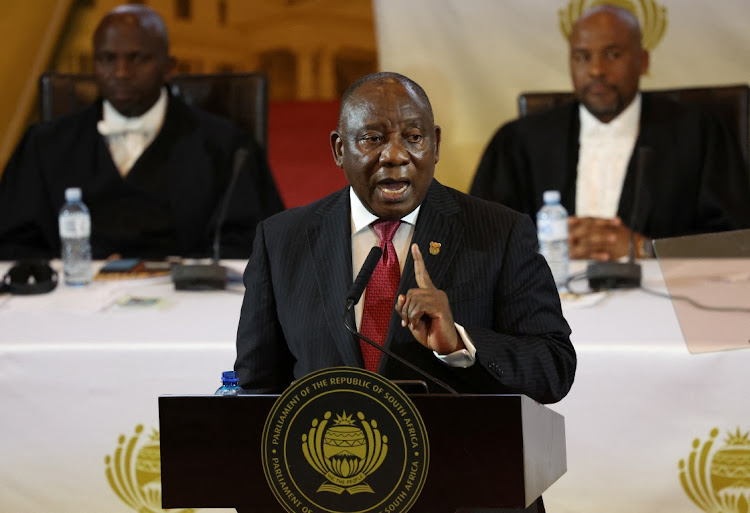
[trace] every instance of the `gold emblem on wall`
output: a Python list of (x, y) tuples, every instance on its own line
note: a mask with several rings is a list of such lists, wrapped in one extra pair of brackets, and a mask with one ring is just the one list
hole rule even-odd
[(135, 429), (135, 435), (128, 438), (122, 434), (118, 439), (118, 445), (113, 454), (105, 456), (106, 476), (112, 489), (119, 498), (131, 508), (141, 513), (159, 513), (165, 511), (172, 511), (184, 513), (192, 513), (194, 509), (168, 510), (162, 510), (161, 487), (160, 446), (159, 432), (154, 428), (148, 438), (142, 440), (143, 426), (138, 424)]
[(574, 23), (580, 16), (583, 11), (596, 6), (604, 4), (614, 5), (626, 9), (634, 14), (639, 21), (642, 33), (642, 46), (649, 51), (654, 50), (661, 40), (666, 30), (667, 24), (667, 12), (666, 7), (661, 6), (654, 0), (570, 0), (567, 7), (559, 10), (560, 27), (564, 37), (568, 39)]
[(679, 478), (685, 492), (696, 505), (704, 511), (710, 513), (750, 513), (750, 431), (742, 433), (739, 428), (733, 433), (729, 431), (723, 445), (717, 449), (716, 439), (720, 430), (716, 428), (711, 430), (709, 439), (702, 443), (697, 437), (693, 442), (693, 449), (688, 458), (679, 461)]

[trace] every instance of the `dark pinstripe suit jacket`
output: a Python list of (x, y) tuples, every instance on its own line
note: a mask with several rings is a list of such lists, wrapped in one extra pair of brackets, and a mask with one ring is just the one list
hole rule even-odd
[[(390, 349), (463, 393), (521, 393), (546, 404), (563, 398), (573, 383), (576, 357), (549, 268), (536, 251), (537, 240), (531, 219), (503, 206), (474, 198), (433, 181), (421, 208), (413, 237), (425, 256), (426, 267), (434, 284), (447, 293), (455, 321), (465, 327), (477, 349), (477, 362), (468, 369), (448, 367), (415, 340), (393, 312), (386, 344)], [(285, 211), (259, 223), (252, 255), (244, 275), (246, 290), (238, 330), (236, 367), (242, 388), (255, 393), (280, 392), (293, 380), (321, 368), (332, 366), (364, 366), (358, 341), (343, 325), (346, 295), (352, 281), (350, 210), (348, 187), (307, 206)], [(423, 379), (417, 374), (384, 354), (378, 372), (391, 379)], [(398, 293), (416, 287), (411, 255), (405, 265)], [(442, 243), (439, 255), (429, 255), (430, 241)]]

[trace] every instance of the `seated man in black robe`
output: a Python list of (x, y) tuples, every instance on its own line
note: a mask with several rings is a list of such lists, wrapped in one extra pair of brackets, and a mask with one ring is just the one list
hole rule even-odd
[[(648, 70), (649, 54), (642, 46), (641, 30), (636, 16), (625, 8), (604, 4), (587, 9), (574, 24), (569, 40), (570, 70), (577, 101), (504, 124), (496, 133), (485, 150), (471, 188), (471, 195), (498, 202), (533, 217), (542, 206), (544, 190), (558, 190), (569, 215), (569, 245), (571, 258), (611, 260), (627, 255), (632, 228), (639, 257), (651, 256), (650, 239), (750, 227), (750, 187), (747, 170), (738, 142), (716, 116), (690, 105), (667, 100), (639, 90), (641, 76)], [(637, 171), (641, 157), (644, 163), (642, 172)]]
[(111, 10), (100, 22), (93, 37), (95, 75), (102, 98), (85, 109), (50, 122), (34, 125), (28, 130), (9, 161), (0, 181), (0, 260), (34, 257), (59, 257), (58, 215), (67, 187), (80, 187), (92, 218), (91, 244), (94, 258), (101, 259), (114, 254), (133, 257), (158, 258), (169, 256), (210, 257), (218, 214), (229, 185), (238, 149), (247, 151), (235, 183), (221, 230), (221, 258), (246, 258), (250, 255), (257, 221), (284, 209), (264, 154), (247, 133), (229, 121), (188, 106), (178, 98), (169, 95), (165, 84), (173, 66), (165, 23), (153, 9), (140, 5), (124, 5)]

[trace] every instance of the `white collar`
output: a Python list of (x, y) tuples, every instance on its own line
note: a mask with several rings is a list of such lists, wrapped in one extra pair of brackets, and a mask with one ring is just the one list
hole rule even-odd
[(102, 135), (108, 135), (133, 131), (147, 132), (153, 134), (159, 131), (165, 119), (168, 98), (166, 87), (162, 87), (159, 98), (150, 109), (140, 116), (134, 117), (128, 117), (124, 116), (107, 100), (103, 100), (102, 120), (98, 122), (97, 127), (99, 131)]
[[(356, 233), (363, 229), (367, 228), (371, 223), (379, 219), (378, 217), (366, 209), (354, 191), (352, 187), (350, 187), (350, 198), (352, 225), (352, 234)], [(401, 219), (400, 221), (415, 225), (421, 205)]]
[(613, 136), (624, 136), (633, 134), (638, 132), (641, 108), (641, 95), (639, 92), (628, 106), (615, 118), (608, 123), (603, 123), (587, 110), (583, 104), (579, 104), (579, 117), (581, 125), (580, 135), (583, 137), (598, 134)]

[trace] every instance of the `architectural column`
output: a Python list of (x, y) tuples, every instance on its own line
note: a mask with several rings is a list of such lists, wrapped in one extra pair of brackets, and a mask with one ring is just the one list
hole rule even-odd
[(12, 151), (26, 128), (27, 121), (36, 105), (38, 77), (46, 68), (53, 54), (71, 7), (72, 0), (42, 0), (31, 2), (3, 2), (0, 8), (0, 29), (3, 34), (4, 47), (11, 49), (0, 54), (0, 71), (3, 77), (3, 94), (0, 100), (0, 125), (4, 128), (0, 140), (0, 176)]
[(337, 97), (335, 67), (335, 51), (328, 47), (326, 47), (321, 50), (319, 62), (319, 77), (318, 98), (325, 100), (332, 100)]
[(308, 49), (301, 51), (295, 48), (296, 61), (297, 83), (297, 98), (300, 100), (309, 100), (316, 98), (316, 77), (314, 76), (315, 68), (315, 52)]

